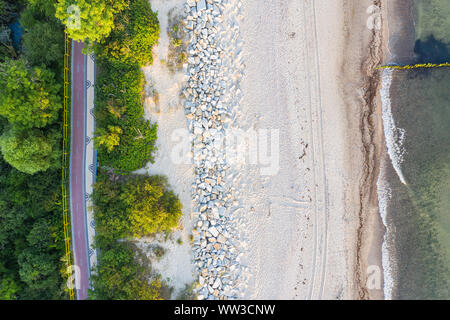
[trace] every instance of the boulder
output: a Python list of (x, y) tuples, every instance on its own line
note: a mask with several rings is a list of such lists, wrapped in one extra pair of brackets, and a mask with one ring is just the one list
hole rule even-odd
[(197, 7), (197, 12), (200, 12), (207, 9), (206, 1), (204, 0), (200, 0), (197, 2), (196, 9)]

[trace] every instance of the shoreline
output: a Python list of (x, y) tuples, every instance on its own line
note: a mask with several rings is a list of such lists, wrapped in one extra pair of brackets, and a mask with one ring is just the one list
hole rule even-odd
[[(350, 143), (360, 148), (349, 148), (348, 159), (349, 163), (348, 170), (355, 170), (355, 181), (360, 181), (350, 188), (358, 209), (353, 214), (355, 222), (349, 224), (347, 233), (356, 233), (356, 251), (352, 261), (354, 284), (353, 299), (383, 299), (384, 295), (382, 290), (384, 279), (382, 261), (382, 246), (385, 230), (379, 211), (377, 183), (384, 149), (380, 90), (381, 86), (381, 72), (375, 69), (382, 64), (387, 41), (386, 32), (386, 25), (383, 19), (386, 15), (386, 8), (378, 1), (362, 1), (355, 5), (345, 0), (344, 4), (348, 21), (349, 27), (346, 37), (346, 47), (345, 56), (349, 58), (344, 61), (343, 68), (344, 83), (343, 98), (346, 103), (348, 119), (348, 132)], [(368, 28), (369, 14), (379, 13), (383, 22), (380, 30), (376, 27)], [(360, 54), (355, 56), (355, 52)]]
[[(377, 82), (377, 87), (374, 99), (375, 107), (373, 115), (377, 124), (376, 129), (376, 141), (374, 145), (377, 151), (373, 156), (373, 178), (370, 185), (365, 187), (371, 189), (369, 198), (377, 202), (372, 204), (373, 208), (366, 208), (365, 212), (361, 211), (361, 222), (359, 231), (361, 241), (358, 251), (360, 262), (366, 259), (367, 263), (361, 263), (360, 268), (361, 275), (364, 275), (364, 269), (374, 263), (381, 266), (382, 274), (382, 283), (381, 290), (371, 290), (367, 288), (371, 275), (362, 276), (358, 278), (361, 293), (368, 299), (392, 299), (395, 288), (395, 276), (396, 264), (395, 253), (390, 226), (387, 221), (387, 217), (389, 210), (390, 188), (389, 183), (385, 175), (387, 165), (393, 166), (401, 181), (405, 181), (400, 168), (402, 148), (401, 143), (403, 132), (396, 127), (390, 109), (390, 85), (396, 75), (389, 70), (378, 71)], [(382, 63), (390, 63), (407, 64), (414, 60), (413, 52), (415, 35), (413, 15), (413, 4), (411, 0), (396, 0), (381, 6), (382, 26), (377, 58)], [(373, 84), (373, 78), (369, 81)]]
[[(380, 167), (381, 171), (377, 183), (377, 189), (379, 201), (380, 215), (382, 219), (385, 230), (383, 237), (382, 248), (382, 260), (384, 281), (383, 282), (383, 291), (385, 299), (392, 299), (396, 289), (396, 278), (397, 262), (395, 249), (394, 236), (391, 230), (396, 226), (391, 226), (388, 221), (389, 208), (392, 195), (391, 187), (387, 177), (387, 166), (390, 166), (396, 173), (402, 183), (406, 183), (401, 168), (401, 164), (404, 152), (403, 141), (405, 133), (403, 129), (397, 127), (391, 111), (391, 85), (395, 78), (395, 72), (388, 70), (383, 70), (382, 75), (382, 82), (381, 95), (382, 101), (383, 139), (382, 148), (384, 149), (381, 159)], [(412, 0), (396, 0), (387, 4), (384, 24), (386, 41), (384, 41), (384, 63), (410, 64), (414, 59), (415, 29), (414, 13), (413, 15), (414, 4)]]

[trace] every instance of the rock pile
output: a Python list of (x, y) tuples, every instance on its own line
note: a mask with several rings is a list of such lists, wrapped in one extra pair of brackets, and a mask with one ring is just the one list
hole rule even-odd
[(192, 187), (192, 196), (194, 203), (194, 263), (199, 276), (198, 299), (233, 299), (238, 297), (239, 291), (238, 280), (245, 268), (239, 263), (240, 257), (232, 213), (238, 205), (233, 186), (227, 184), (227, 172), (230, 168), (226, 161), (222, 144), (225, 133), (238, 113), (238, 107), (240, 99), (239, 80), (242, 73), (242, 67), (238, 24), (235, 20), (236, 12), (240, 7), (240, 0), (187, 0), (185, 5), (186, 17), (185, 27), (189, 37), (187, 74), (188, 80), (183, 92), (185, 96), (185, 111), (191, 136), (193, 160), (196, 180)]

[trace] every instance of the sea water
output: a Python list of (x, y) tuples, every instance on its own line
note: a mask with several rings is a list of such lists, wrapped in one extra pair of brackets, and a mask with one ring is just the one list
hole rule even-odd
[[(378, 182), (380, 213), (387, 230), (383, 245), (384, 291), (386, 299), (449, 299), (450, 267), (450, 68), (396, 71), (383, 70), (381, 95), (383, 107), (383, 122), (387, 154)], [(431, 62), (435, 63), (450, 62), (450, 0), (414, 0), (415, 31), (416, 37), (415, 49), (411, 56), (416, 63)]]

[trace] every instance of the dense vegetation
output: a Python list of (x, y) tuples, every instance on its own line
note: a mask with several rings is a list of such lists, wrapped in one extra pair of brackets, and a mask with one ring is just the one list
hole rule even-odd
[(143, 75), (138, 65), (132, 65), (121, 62), (111, 62), (106, 59), (97, 58), (97, 65), (101, 72), (97, 76), (95, 110), (97, 129), (95, 141), (97, 145), (101, 164), (113, 169), (119, 173), (129, 173), (142, 167), (148, 162), (153, 160), (152, 154), (155, 149), (154, 144), (156, 140), (157, 126), (144, 119), (143, 106), (141, 100), (141, 94), (144, 82)]
[(151, 10), (149, 1), (131, 1), (128, 9), (121, 11), (117, 16), (115, 20), (115, 26), (105, 43), (98, 47), (97, 56), (101, 59), (106, 59), (112, 62), (125, 62), (129, 64), (146, 65), (152, 63), (152, 46), (157, 43), (159, 36), (159, 25), (156, 13)]
[(98, 274), (92, 278), (95, 290), (91, 292), (91, 297), (97, 299), (161, 299), (161, 290), (162, 284), (157, 273), (151, 272), (151, 262), (130, 242), (134, 238), (152, 235), (157, 232), (169, 232), (176, 226), (181, 215), (181, 205), (174, 193), (167, 188), (167, 183), (164, 177), (154, 176), (131, 175), (114, 181), (101, 169), (94, 190), (93, 197), (97, 236), (96, 243), (101, 249)]
[(89, 46), (95, 42), (99, 42), (109, 35), (114, 26), (114, 16), (127, 7), (129, 1), (125, 0), (57, 0), (56, 7), (56, 16), (68, 27), (68, 31), (71, 38), (78, 41), (83, 41)]
[(162, 176), (154, 176), (132, 175), (124, 177), (113, 183), (105, 174), (100, 174), (93, 193), (94, 208), (96, 216), (96, 229), (99, 233), (98, 242), (102, 244), (106, 244), (117, 239), (137, 238), (150, 236), (159, 232), (168, 232), (176, 226), (181, 215), (181, 205), (175, 194), (167, 188), (167, 180)]
[(63, 268), (64, 242), (62, 233), (60, 171), (60, 141), (61, 81), (62, 68), (59, 59), (63, 56), (64, 42), (59, 40), (64, 38), (63, 29), (56, 18), (52, 0), (32, 0), (28, 1), (0, 0), (0, 26), (3, 31), (18, 18), (25, 30), (21, 47), (13, 46), (11, 36), (2, 37), (0, 45), (0, 95), (0, 187), (0, 299), (60, 299), (66, 297)]
[(144, 77), (140, 67), (152, 63), (152, 47), (157, 41), (159, 37), (159, 23), (156, 15), (151, 9), (149, 2), (145, 0), (134, 0), (114, 18), (114, 28), (109, 37), (95, 45), (96, 60), (98, 67), (101, 71), (97, 79), (95, 108), (96, 112), (97, 127), (96, 140), (101, 164), (121, 173), (128, 173), (140, 168), (153, 159), (154, 146), (156, 138), (157, 126), (144, 119), (142, 97)]
[[(0, 0), (0, 25), (5, 28), (20, 17), (20, 23), (25, 31), (19, 47), (13, 45), (10, 37), (3, 37), (0, 44), (0, 277), (0, 299), (56, 299), (67, 298), (64, 280), (64, 242), (62, 231), (60, 180), (62, 87), (64, 44), (64, 24), (68, 25), (71, 38), (85, 41), (90, 49), (95, 50), (99, 72), (96, 85), (96, 108), (97, 130), (95, 140), (98, 149), (99, 171), (93, 195), (97, 230), (96, 244), (99, 249), (98, 268), (92, 277), (94, 288), (90, 293), (90, 299), (161, 299), (164, 283), (158, 274), (152, 271), (150, 261), (133, 244), (132, 239), (161, 232), (169, 233), (176, 226), (181, 215), (181, 205), (176, 195), (168, 189), (166, 180), (159, 176), (130, 175), (132, 171), (140, 168), (153, 159), (157, 126), (144, 119), (142, 99), (144, 79), (141, 67), (152, 62), (152, 47), (159, 39), (159, 23), (147, 0), (22, 0)], [(77, 12), (70, 5), (78, 4), (81, 25), (72, 29)]]
[(61, 134), (57, 131), (46, 131), (46, 134), (40, 130), (36, 129), (29, 131), (20, 131), (16, 132), (14, 129), (9, 129), (0, 136), (0, 146), (4, 159), (12, 166), (23, 173), (33, 174), (40, 171), (45, 171), (49, 169), (55, 169), (60, 167), (61, 152), (60, 149), (60, 138)]
[(41, 128), (55, 122), (58, 117), (58, 112), (62, 105), (62, 100), (58, 93), (60, 90), (61, 86), (55, 83), (53, 72), (48, 70), (44, 67), (27, 67), (25, 59), (7, 60), (0, 65), (0, 86), (1, 90), (0, 103), (0, 115), (6, 118), (15, 129), (30, 129), (34, 127)]
[(165, 178), (157, 176), (132, 175), (131, 172), (140, 168), (153, 159), (154, 145), (156, 140), (157, 126), (144, 119), (144, 110), (142, 100), (144, 78), (141, 67), (152, 63), (152, 46), (157, 43), (159, 36), (159, 23), (147, 0), (132, 0), (114, 19), (114, 25), (108, 37), (95, 44), (96, 62), (100, 72), (97, 78), (95, 110), (97, 128), (95, 140), (100, 167), (97, 181), (94, 187), (93, 199), (97, 233), (96, 244), (100, 251), (97, 274), (92, 276), (94, 290), (90, 291), (90, 297), (96, 299), (162, 299), (164, 286), (159, 275), (151, 270), (151, 263), (143, 253), (132, 243), (133, 239), (153, 235), (159, 232), (169, 232), (176, 227), (181, 216), (181, 204), (175, 194), (169, 190)]
[(91, 276), (95, 290), (90, 293), (90, 298), (110, 300), (114, 299), (133, 300), (157, 300), (161, 299), (161, 292), (162, 284), (158, 276), (152, 274), (150, 268), (150, 263), (145, 256), (129, 242), (117, 242), (112, 244), (108, 249), (101, 257), (97, 275)]
[(64, 255), (64, 242), (62, 232), (60, 198), (60, 177), (59, 170), (55, 170), (29, 175), (16, 170), (0, 159), (0, 280), (0, 299), (59, 299), (64, 297), (64, 286), (60, 271), (63, 265), (61, 259)]

